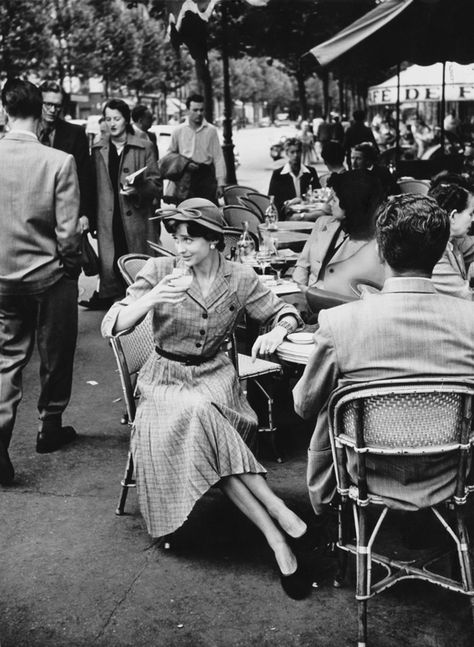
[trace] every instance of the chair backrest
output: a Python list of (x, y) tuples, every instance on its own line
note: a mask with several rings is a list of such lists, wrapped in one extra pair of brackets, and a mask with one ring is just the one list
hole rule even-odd
[(407, 193), (411, 193), (423, 195), (427, 195), (430, 187), (429, 181), (412, 178), (408, 178), (404, 179), (401, 179), (397, 181), (398, 186), (402, 194)]
[(462, 498), (466, 494), (465, 479), (468, 457), (473, 440), (472, 415), (474, 387), (462, 379), (434, 378), (427, 379), (413, 378), (356, 383), (339, 389), (332, 394), (328, 406), (330, 436), (338, 484), (349, 483), (345, 460), (341, 453), (341, 448), (350, 447), (357, 454), (358, 486), (367, 492), (367, 484), (365, 474), (365, 457), (369, 454), (411, 456), (459, 451), (459, 460), (457, 468), (456, 495)]
[(176, 256), (176, 253), (152, 241), (148, 240), (147, 242), (148, 244), (152, 249), (155, 253), (155, 257), (172, 257)]
[(249, 230), (258, 241), (259, 235), (259, 230), (258, 228), (261, 223), (257, 216), (243, 206), (228, 205), (223, 207), (223, 213), (224, 219), (229, 226), (243, 230), (245, 221), (249, 222)]
[(154, 350), (154, 341), (152, 329), (152, 312), (149, 312), (143, 320), (139, 323), (128, 333), (117, 337), (111, 337), (110, 342), (113, 350), (117, 365), (128, 415), (129, 423), (133, 422), (136, 410), (135, 389), (135, 383), (134, 378)]
[(135, 277), (145, 264), (151, 257), (145, 254), (135, 253), (131, 253), (122, 256), (118, 259), (117, 263), (119, 270), (127, 285), (131, 285), (135, 281)]
[(228, 185), (223, 190), (223, 197), (225, 205), (239, 205), (239, 197), (256, 191), (255, 189), (250, 187), (237, 185)]
[(263, 220), (265, 217), (265, 212), (270, 203), (270, 199), (267, 195), (259, 193), (250, 193), (245, 196), (245, 199), (249, 201), (255, 205), (259, 210)]
[(249, 196), (241, 196), (239, 199), (239, 204), (254, 214), (258, 219), (260, 223), (264, 223), (264, 215), (258, 205), (254, 202), (247, 197)]

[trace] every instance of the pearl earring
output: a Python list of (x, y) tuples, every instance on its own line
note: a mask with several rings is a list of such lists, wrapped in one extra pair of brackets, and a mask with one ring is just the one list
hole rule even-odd
[(215, 245), (216, 244), (212, 243), (211, 242), (210, 247), (213, 251), (215, 249)]

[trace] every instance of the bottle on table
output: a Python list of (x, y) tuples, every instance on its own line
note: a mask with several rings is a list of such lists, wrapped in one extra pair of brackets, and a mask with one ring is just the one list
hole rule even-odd
[(268, 206), (265, 211), (265, 219), (266, 229), (274, 231), (278, 229), (278, 211), (274, 203), (274, 195), (269, 195), (270, 202)]
[(244, 221), (244, 229), (242, 235), (241, 235), (237, 245), (238, 247), (238, 257), (241, 263), (252, 262), (255, 257), (255, 244), (249, 231), (249, 225), (248, 221)]

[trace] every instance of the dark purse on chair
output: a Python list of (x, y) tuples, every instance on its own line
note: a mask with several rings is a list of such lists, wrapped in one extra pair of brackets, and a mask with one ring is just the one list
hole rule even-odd
[(94, 276), (99, 274), (99, 259), (97, 254), (91, 244), (89, 240), (87, 232), (83, 232), (81, 239), (81, 264), (83, 272), (87, 276)]

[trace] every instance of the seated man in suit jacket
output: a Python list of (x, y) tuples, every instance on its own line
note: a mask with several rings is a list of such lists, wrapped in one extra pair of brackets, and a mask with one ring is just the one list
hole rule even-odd
[[(458, 378), (474, 383), (474, 303), (437, 293), (431, 278), (432, 270), (446, 248), (450, 232), (448, 215), (432, 198), (413, 194), (393, 196), (380, 207), (376, 227), (376, 238), (385, 267), (386, 279), (382, 292), (320, 313), (319, 328), (314, 335), (315, 347), (302, 376), (293, 392), (296, 412), (304, 418), (318, 417), (310, 444), (307, 473), (309, 492), (313, 507), (317, 514), (322, 514), (335, 493), (335, 482), (328, 430), (327, 401), (333, 390), (351, 382), (410, 377), (435, 377)], [(453, 493), (457, 456), (446, 454), (442, 460), (437, 457), (372, 457), (366, 461), (369, 487), (395, 507), (407, 508), (400, 502), (410, 500), (413, 509), (435, 505)], [(420, 480), (430, 478), (431, 488), (424, 487)], [(354, 467), (349, 456), (348, 470), (354, 477)]]
[(75, 124), (71, 124), (60, 118), (64, 96), (61, 86), (56, 81), (45, 81), (40, 85), (43, 101), (42, 116), (39, 128), (38, 137), (41, 143), (73, 155), (76, 164), (80, 193), (80, 222), (82, 232), (90, 229), (94, 232), (95, 226), (93, 220), (95, 212), (94, 197), (95, 193), (94, 176), (92, 169), (87, 136), (83, 127)]
[(291, 205), (300, 202), (305, 193), (310, 189), (315, 189), (320, 188), (320, 184), (316, 170), (310, 166), (306, 166), (301, 163), (302, 149), (302, 142), (296, 138), (289, 138), (285, 143), (285, 151), (288, 161), (282, 168), (274, 171), (271, 178), (269, 187), (268, 194), (274, 196), (274, 201), (279, 213), (279, 217), (283, 220), (288, 218), (291, 213)]

